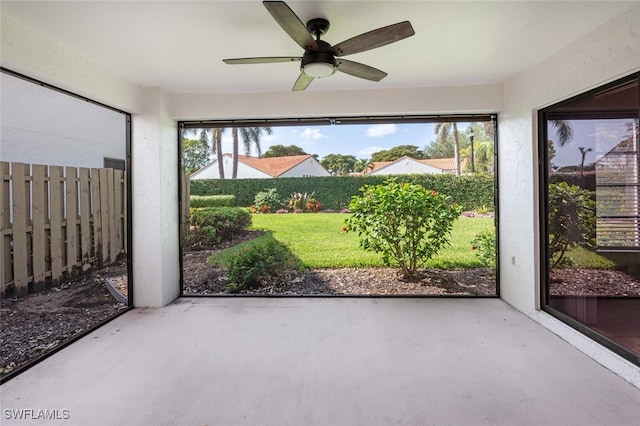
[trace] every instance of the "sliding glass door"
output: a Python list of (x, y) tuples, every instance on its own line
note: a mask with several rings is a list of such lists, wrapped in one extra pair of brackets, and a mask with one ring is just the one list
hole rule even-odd
[(543, 303), (544, 309), (566, 321), (635, 363), (640, 361), (640, 164), (638, 112), (639, 108), (638, 73), (629, 77), (540, 111), (541, 134), (540, 147), (543, 154), (542, 170), (543, 250), (544, 268)]

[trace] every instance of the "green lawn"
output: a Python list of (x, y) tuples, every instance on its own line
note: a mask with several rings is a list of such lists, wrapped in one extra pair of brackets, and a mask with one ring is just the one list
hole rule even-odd
[[(357, 234), (342, 232), (344, 221), (349, 215), (336, 213), (309, 213), (307, 214), (262, 214), (254, 215), (252, 228), (271, 231), (274, 238), (287, 246), (307, 267), (314, 268), (339, 267), (376, 267), (383, 266), (380, 255), (365, 251), (358, 246), (359, 240)], [(482, 230), (493, 226), (493, 218), (472, 218), (462, 217), (455, 222), (449, 247), (445, 248), (425, 266), (445, 269), (478, 267), (482, 266), (471, 249), (471, 241), (475, 235)]]

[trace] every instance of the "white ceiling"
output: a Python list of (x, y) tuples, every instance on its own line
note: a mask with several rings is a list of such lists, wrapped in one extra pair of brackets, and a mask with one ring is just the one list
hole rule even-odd
[[(296, 63), (283, 63), (252, 65), (225, 65), (223, 58), (267, 56), (302, 56), (302, 50), (279, 26), (259, 1), (77, 1), (15, 2), (2, 0), (1, 13), (33, 29), (128, 80), (144, 86), (161, 87), (172, 93), (219, 93), (289, 91), (300, 72)], [(328, 78), (315, 80), (306, 91), (483, 84), (499, 82), (540, 62), (627, 8), (632, 2), (602, 1), (497, 1), (287, 1), (303, 22), (315, 17), (328, 18), (332, 25), (323, 39), (333, 44), (379, 27), (406, 20), (411, 21), (416, 33), (413, 37), (370, 51), (345, 57), (387, 71), (389, 76), (377, 83), (338, 73)]]

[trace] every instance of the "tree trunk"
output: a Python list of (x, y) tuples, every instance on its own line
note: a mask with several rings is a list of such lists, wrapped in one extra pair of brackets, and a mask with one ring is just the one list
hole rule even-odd
[(222, 146), (221, 135), (222, 133), (220, 129), (214, 129), (214, 141), (216, 148), (216, 152), (218, 165), (219, 177), (221, 179), (225, 179), (224, 172), (223, 155), (222, 150)]
[(460, 155), (459, 150), (460, 152), (459, 138), (457, 126), (457, 123), (454, 122), (453, 125), (454, 148), (454, 159), (456, 167), (456, 176), (460, 176)]
[(232, 129), (233, 145), (233, 158), (232, 179), (237, 179), (238, 159), (239, 144), (238, 135), (238, 131), (237, 127)]

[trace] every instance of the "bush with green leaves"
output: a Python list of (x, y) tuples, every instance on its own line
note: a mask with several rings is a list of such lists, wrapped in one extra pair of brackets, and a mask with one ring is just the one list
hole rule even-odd
[(349, 206), (352, 216), (345, 220), (347, 231), (357, 232), (360, 237), (360, 245), (363, 249), (381, 253), (385, 265), (398, 265), (405, 280), (415, 278), (417, 268), (433, 257), (443, 247), (448, 244), (451, 230), (454, 222), (461, 214), (461, 207), (452, 203), (451, 198), (417, 184), (399, 183), (394, 179), (390, 179), (379, 185), (366, 185), (360, 189), (363, 195), (353, 197)]
[(495, 229), (491, 228), (487, 228), (475, 235), (471, 243), (471, 247), (475, 254), (483, 265), (489, 267), (496, 267), (496, 238)]
[(235, 203), (235, 195), (213, 195), (205, 196), (191, 195), (189, 205), (190, 208), (222, 207), (234, 207)]
[(299, 268), (299, 262), (287, 247), (269, 235), (252, 244), (249, 244), (241, 249), (236, 255), (230, 258), (226, 265), (230, 284), (225, 288), (229, 293), (236, 293), (245, 290), (261, 286), (261, 281), (266, 279), (276, 277), (284, 271)]
[(596, 204), (591, 196), (591, 192), (574, 185), (568, 185), (565, 181), (555, 184), (548, 184), (548, 232), (549, 236), (548, 249), (548, 256), (552, 267), (560, 266), (569, 262), (564, 256), (569, 248), (580, 245), (590, 247), (595, 244)]
[[(328, 208), (338, 211), (347, 207), (352, 196), (359, 195), (359, 189), (364, 185), (375, 185), (382, 184), (388, 177), (380, 175), (368, 175), (364, 176), (325, 176), (260, 179), (202, 179), (192, 180), (190, 188), (191, 194), (198, 195), (231, 194), (236, 195), (236, 206), (249, 206), (253, 204), (258, 207), (254, 200), (256, 194), (268, 188), (277, 188), (278, 194), (289, 194), (293, 192), (315, 192), (314, 198)], [(493, 175), (477, 173), (473, 175), (456, 176), (452, 174), (418, 174), (398, 176), (399, 180), (420, 185), (452, 197), (452, 201), (462, 206), (464, 211), (474, 211), (484, 205), (491, 207), (494, 203), (494, 188), (495, 184)]]
[(190, 229), (185, 242), (191, 249), (203, 248), (207, 248), (231, 239), (236, 235), (251, 225), (251, 215), (246, 209), (230, 207), (218, 207), (214, 208), (199, 208), (191, 210), (189, 221), (190, 223)]
[(276, 188), (272, 188), (265, 191), (258, 192), (254, 198), (253, 204), (255, 212), (262, 212), (260, 213), (272, 212), (280, 208), (283, 204), (281, 199)]
[(304, 210), (308, 201), (313, 199), (314, 192), (309, 193), (305, 192), (304, 193), (300, 192), (292, 192), (286, 202), (287, 208), (291, 210)]

